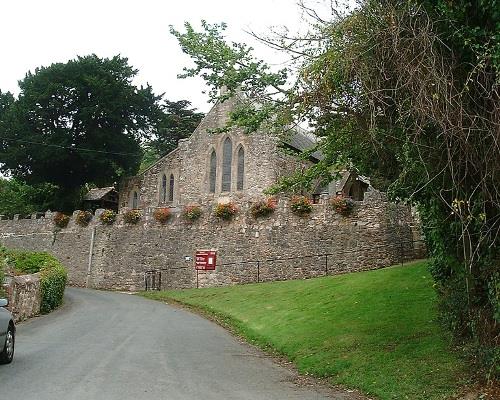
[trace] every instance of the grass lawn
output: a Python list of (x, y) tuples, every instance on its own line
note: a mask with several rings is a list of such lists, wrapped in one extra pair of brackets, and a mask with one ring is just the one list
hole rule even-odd
[(465, 378), (463, 361), (450, 350), (449, 340), (436, 321), (436, 299), (426, 262), (420, 261), (400, 267), (306, 280), (267, 283), (216, 288), (142, 293), (145, 297), (161, 300), (174, 300), (210, 313), (251, 342), (284, 355), (294, 362), (300, 372), (331, 379), (332, 383), (359, 389), (365, 393), (383, 399), (444, 399), (454, 393)]

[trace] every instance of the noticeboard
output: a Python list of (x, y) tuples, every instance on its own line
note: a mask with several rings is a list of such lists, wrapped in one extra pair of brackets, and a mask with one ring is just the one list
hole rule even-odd
[(195, 270), (215, 270), (216, 264), (216, 251), (212, 250), (197, 250), (195, 258)]

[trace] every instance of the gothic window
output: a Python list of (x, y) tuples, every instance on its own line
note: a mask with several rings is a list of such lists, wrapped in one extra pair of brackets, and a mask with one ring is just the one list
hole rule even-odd
[(161, 192), (161, 196), (160, 198), (162, 203), (166, 202), (167, 196), (167, 178), (165, 174), (164, 173), (162, 177)]
[(133, 209), (137, 209), (138, 207), (138, 195), (137, 191), (134, 191), (133, 194), (132, 203), (132, 207)]
[(224, 140), (223, 146), (223, 153), (222, 176), (222, 192), (231, 192), (231, 175), (232, 153), (232, 143), (229, 137)]
[(237, 169), (237, 190), (243, 190), (244, 182), (244, 150), (241, 146), (238, 152)]
[(217, 162), (217, 158), (215, 150), (213, 150), (210, 157), (210, 161), (209, 180), (209, 189), (210, 193), (215, 193), (216, 183), (216, 174)]
[(169, 190), (169, 195), (168, 200), (169, 202), (173, 202), (174, 196), (174, 182), (175, 184), (174, 175), (172, 174), (170, 175)]

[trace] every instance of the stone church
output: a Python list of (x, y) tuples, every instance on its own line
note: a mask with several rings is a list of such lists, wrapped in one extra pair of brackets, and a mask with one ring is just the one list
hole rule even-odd
[[(284, 140), (260, 132), (245, 134), (239, 127), (224, 133), (215, 133), (226, 125), (230, 113), (238, 103), (243, 94), (238, 94), (223, 102), (217, 102), (188, 139), (180, 140), (177, 148), (163, 157), (139, 175), (128, 179), (122, 184), (119, 202), (120, 208), (141, 209), (148, 214), (156, 207), (176, 207), (195, 204), (202, 205), (213, 203), (232, 201), (252, 201), (263, 197), (263, 191), (279, 181), (282, 177), (304, 168), (320, 159), (321, 154), (317, 152), (313, 153), (309, 161), (300, 160), (294, 155), (314, 147), (316, 139), (304, 130), (296, 129)], [(366, 178), (345, 173), (339, 181), (333, 182), (326, 188), (317, 188), (311, 195), (316, 201), (321, 193), (332, 195), (339, 193), (349, 196), (356, 200), (362, 200), (366, 190), (373, 190)]]

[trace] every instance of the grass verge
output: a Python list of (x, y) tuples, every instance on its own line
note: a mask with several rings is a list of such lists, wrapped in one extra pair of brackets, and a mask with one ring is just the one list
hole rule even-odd
[(141, 293), (147, 298), (178, 302), (210, 314), (252, 343), (262, 348), (278, 352), (293, 361), (299, 372), (328, 378), (332, 383), (359, 389), (367, 394), (383, 399), (445, 399), (457, 390), (466, 377), (463, 361), (450, 348), (450, 340), (437, 322), (436, 299), (426, 262), (421, 261), (400, 267), (306, 280), (279, 282), (216, 288)]

